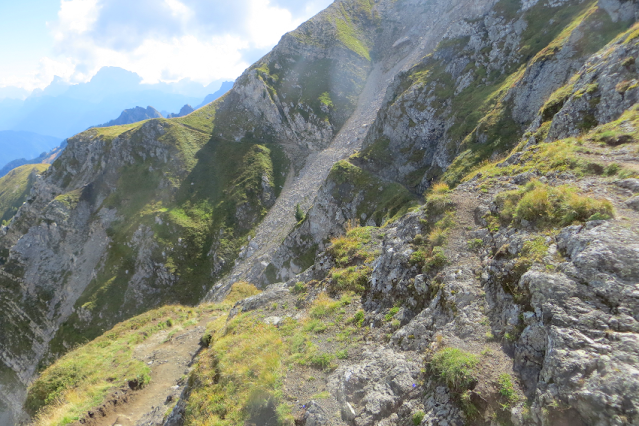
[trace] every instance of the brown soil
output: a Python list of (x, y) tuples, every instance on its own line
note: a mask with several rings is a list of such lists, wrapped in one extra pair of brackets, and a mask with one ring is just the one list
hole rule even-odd
[[(187, 327), (180, 331), (176, 332), (172, 330), (164, 330), (151, 337), (136, 348), (134, 354), (135, 358), (146, 362), (151, 368), (151, 382), (145, 388), (137, 389), (136, 383), (129, 383), (130, 388), (117, 390), (111, 396), (106, 403), (89, 411), (83, 420), (79, 421), (75, 425), (94, 426), (148, 426), (161, 424), (165, 414), (173, 407), (184, 387), (184, 379), (200, 349), (200, 339), (205, 329), (205, 324), (214, 318), (205, 318), (198, 324)], [(169, 338), (171, 331), (175, 333)]]

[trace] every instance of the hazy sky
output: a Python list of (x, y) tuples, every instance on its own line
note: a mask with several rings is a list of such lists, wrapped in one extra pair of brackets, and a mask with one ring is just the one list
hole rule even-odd
[(284, 33), (291, 30), (330, 4), (333, 0), (0, 0), (0, 87), (15, 86), (30, 90), (47, 86), (56, 74), (73, 83), (87, 81), (103, 66), (118, 66), (137, 73), (147, 82), (172, 81), (187, 78), (206, 84), (216, 80), (236, 78), (249, 65), (273, 47)]

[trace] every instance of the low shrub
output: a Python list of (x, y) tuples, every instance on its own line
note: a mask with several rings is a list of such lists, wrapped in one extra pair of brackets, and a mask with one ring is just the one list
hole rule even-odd
[(425, 414), (423, 411), (419, 410), (413, 414), (412, 421), (414, 426), (419, 426), (423, 420), (425, 416)]
[(233, 284), (229, 293), (225, 299), (225, 301), (232, 303), (245, 299), (249, 297), (260, 293), (261, 291), (257, 289), (254, 285), (246, 282), (241, 281)]
[(330, 292), (338, 292), (351, 291), (359, 294), (365, 290), (369, 282), (372, 269), (368, 266), (350, 266), (346, 268), (336, 269), (331, 270), (331, 282), (329, 288)]
[(310, 314), (311, 318), (322, 319), (334, 314), (337, 310), (342, 305), (340, 301), (336, 301), (332, 299), (325, 293), (321, 293), (313, 303), (310, 309)]
[(452, 199), (448, 193), (433, 193), (426, 196), (426, 212), (428, 216), (435, 216), (440, 215), (452, 209), (454, 206)]
[(306, 219), (306, 215), (305, 213), (301, 208), (301, 207), (298, 202), (295, 207), (295, 218), (298, 223), (304, 221), (305, 217)]
[(577, 194), (576, 188), (565, 185), (558, 187), (552, 187), (537, 181), (532, 181), (523, 188), (519, 190), (505, 192), (497, 196), (495, 200), (500, 209), (500, 219), (505, 222), (519, 222), (525, 220), (540, 227), (565, 226), (577, 222), (584, 222), (596, 214), (614, 216), (614, 208), (610, 201), (597, 199)]
[(409, 264), (421, 266), (422, 272), (427, 273), (440, 268), (444, 266), (448, 263), (448, 259), (442, 247), (434, 247), (429, 253), (423, 248), (412, 253), (409, 259)]
[(338, 237), (332, 239), (328, 251), (335, 259), (337, 264), (340, 266), (344, 266), (351, 263), (356, 260), (365, 260), (371, 255), (364, 248), (365, 244), (371, 241), (371, 227), (356, 227), (347, 231), (346, 235)]
[(315, 319), (311, 319), (313, 320), (308, 321), (304, 327), (304, 331), (318, 333), (322, 333), (327, 329), (327, 325), (323, 322), (321, 320)]
[(448, 347), (436, 352), (432, 357), (429, 363), (430, 370), (441, 379), (446, 382), (449, 387), (458, 391), (469, 389), (477, 380), (475, 368), (479, 362), (478, 356), (461, 350), (457, 348)]
[(331, 354), (327, 353), (321, 353), (313, 355), (309, 358), (309, 363), (312, 367), (324, 370), (328, 369), (332, 367), (332, 363), (335, 357)]
[(361, 327), (363, 324), (365, 317), (365, 312), (362, 310), (358, 310), (352, 319), (352, 322), (356, 324), (357, 326)]
[(434, 194), (445, 194), (450, 192), (451, 191), (449, 185), (444, 182), (437, 182), (432, 186), (431, 191)]
[(395, 315), (399, 312), (399, 307), (394, 307), (389, 310), (389, 311), (390, 312), (385, 315), (385, 321), (391, 321)]
[(477, 239), (472, 239), (467, 241), (468, 248), (471, 250), (477, 250), (481, 248), (484, 244), (482, 239), (481, 239), (475, 238)]
[(338, 350), (336, 353), (336, 357), (339, 359), (347, 359), (348, 357), (348, 351), (345, 349), (341, 350)]
[(498, 379), (499, 393), (503, 400), (502, 405), (503, 408), (507, 408), (511, 405), (517, 402), (519, 398), (515, 390), (510, 374), (502, 373)]
[(291, 287), (290, 291), (292, 294), (296, 294), (296, 295), (304, 293), (307, 291), (305, 284), (302, 282), (298, 282), (292, 287)]

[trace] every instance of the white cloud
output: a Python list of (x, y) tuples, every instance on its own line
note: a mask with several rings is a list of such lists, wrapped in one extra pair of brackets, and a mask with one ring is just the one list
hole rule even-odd
[(76, 72), (76, 64), (69, 58), (64, 58), (57, 60), (48, 57), (44, 57), (39, 60), (37, 68), (33, 71), (11, 76), (5, 77), (0, 80), (0, 87), (16, 87), (28, 90), (29, 92), (37, 88), (43, 88), (50, 84), (54, 77), (58, 76), (68, 81), (73, 81), (72, 77)]
[(175, 17), (183, 20), (187, 20), (193, 16), (193, 11), (181, 2), (177, 0), (165, 0), (165, 2)]
[(145, 82), (172, 81), (188, 78), (206, 84), (216, 80), (236, 78), (255, 59), (277, 43), (283, 34), (294, 29), (304, 21), (330, 4), (331, 0), (61, 0), (57, 20), (48, 24), (55, 42), (53, 54), (41, 60), (39, 69), (32, 74), (14, 78), (14, 84), (24, 87), (44, 87), (57, 75), (72, 83), (87, 81), (103, 66), (121, 67), (139, 74)]
[(65, 39), (71, 34), (81, 34), (86, 32), (91, 29), (93, 25), (97, 20), (100, 10), (100, 6), (97, 0), (61, 0), (60, 12), (58, 12), (58, 20), (54, 34), (57, 42)]
[(133, 71), (141, 75), (145, 83), (151, 83), (159, 81), (175, 81), (187, 77), (205, 84), (213, 80), (228, 78), (239, 75), (249, 64), (243, 61), (240, 51), (246, 47), (247, 43), (239, 38), (227, 36), (210, 38), (209, 40), (200, 40), (190, 34), (167, 41), (148, 39), (132, 52), (116, 52), (107, 49), (98, 53), (103, 63)]
[(252, 0), (250, 6), (248, 18), (245, 24), (247, 28), (250, 42), (254, 48), (266, 48), (275, 45), (285, 32), (293, 30), (303, 22), (303, 19), (294, 20), (291, 11), (271, 5), (269, 0)]

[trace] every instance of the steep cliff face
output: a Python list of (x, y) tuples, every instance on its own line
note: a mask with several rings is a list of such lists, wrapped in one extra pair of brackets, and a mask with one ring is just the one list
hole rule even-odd
[(432, 181), (442, 176), (450, 184), (456, 183), (475, 165), (487, 159), (493, 159), (511, 149), (533, 120), (546, 99), (583, 65), (587, 58), (634, 22), (635, 6), (629, 2), (614, 3), (562, 2), (524, 2), (502, 0), (487, 14), (479, 19), (461, 19), (448, 29), (437, 49), (409, 71), (398, 77), (387, 94), (384, 106), (364, 144), (358, 163), (385, 178), (399, 182), (419, 194), (427, 189)]

